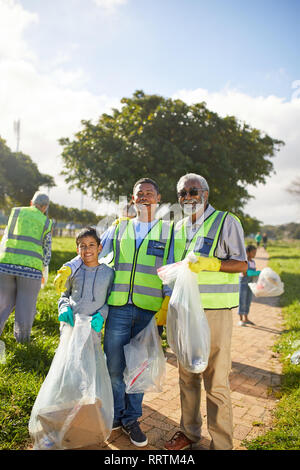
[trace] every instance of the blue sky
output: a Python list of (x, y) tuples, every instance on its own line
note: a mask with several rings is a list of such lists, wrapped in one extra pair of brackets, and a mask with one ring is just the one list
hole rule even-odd
[[(232, 0), (77, 0), (0, 0), (0, 97), (0, 134), (13, 149), (15, 142), (12, 123), (14, 119), (21, 119), (21, 150), (28, 153), (38, 164), (40, 169), (55, 176), (59, 186), (49, 194), (55, 202), (77, 207), (83, 202), (78, 192), (69, 193), (59, 173), (61, 169), (60, 149), (56, 139), (73, 135), (80, 128), (80, 119), (96, 119), (102, 113), (117, 105), (123, 96), (130, 96), (137, 89), (170, 97), (178, 97), (188, 102), (206, 101), (209, 108), (222, 115), (231, 114), (286, 142), (285, 148), (273, 160), (277, 173), (266, 180), (267, 184), (249, 188), (255, 198), (246, 208), (249, 213), (266, 223), (285, 223), (300, 218), (299, 203), (286, 193), (286, 188), (300, 171), (298, 151), (300, 143), (300, 71), (299, 58), (300, 30), (299, 26), (300, 0), (264, 0), (258, 1)], [(84, 198), (85, 208), (99, 212), (99, 204)]]
[(200, 86), (211, 91), (217, 90), (227, 84), (253, 95), (273, 95), (289, 97), (291, 90), (291, 82), (300, 77), (299, 56), (300, 32), (299, 24), (300, 0), (256, 0), (249, 2), (245, 0), (153, 0), (129, 0), (112, 12), (101, 9), (91, 0), (56, 0), (48, 1), (24, 0), (20, 3), (28, 10), (39, 14), (39, 24), (27, 31), (26, 36), (33, 48), (37, 48), (40, 57), (55, 57), (58, 50), (63, 50), (72, 57), (72, 63), (89, 72), (89, 89), (96, 94), (109, 92), (113, 95), (129, 95), (134, 89), (143, 88), (149, 92), (171, 95), (181, 88), (196, 88)]

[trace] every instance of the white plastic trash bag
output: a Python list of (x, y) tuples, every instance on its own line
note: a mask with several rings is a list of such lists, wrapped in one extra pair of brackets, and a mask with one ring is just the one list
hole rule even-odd
[(277, 296), (281, 295), (284, 291), (284, 284), (281, 280), (278, 274), (268, 267), (265, 267), (261, 272), (256, 283), (249, 283), (248, 285), (251, 290), (256, 297), (270, 297)]
[(41, 387), (33, 407), (29, 423), (29, 432), (34, 444), (34, 450), (44, 450), (73, 449), (101, 443), (108, 438), (112, 430), (113, 416), (113, 397), (111, 383), (106, 364), (106, 360), (101, 348), (101, 338), (91, 329), (91, 317), (75, 315), (75, 323), (74, 328), (66, 323), (62, 330), (59, 344), (46, 378)]
[(176, 355), (178, 360), (185, 369), (194, 373), (201, 373), (206, 369), (208, 362), (210, 351), (210, 330), (204, 310), (202, 306), (197, 281), (197, 275), (189, 269), (188, 262), (194, 260), (195, 255), (191, 252), (184, 260), (176, 263), (164, 266), (158, 270), (158, 274), (164, 284), (170, 285), (174, 285), (168, 308), (166, 328), (168, 344)]
[(124, 371), (124, 380), (126, 387), (126, 393), (161, 392), (166, 373), (166, 361), (161, 344), (161, 340), (157, 328), (155, 317), (154, 316), (147, 326), (134, 337), (133, 337), (129, 343), (124, 346), (124, 352), (126, 363), (126, 367)]

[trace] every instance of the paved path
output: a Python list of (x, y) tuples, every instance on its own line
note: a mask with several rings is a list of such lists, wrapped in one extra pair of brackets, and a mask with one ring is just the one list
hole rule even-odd
[[(283, 328), (280, 308), (277, 306), (278, 298), (256, 299), (252, 302), (249, 317), (256, 324), (240, 328), (237, 324), (239, 318), (235, 309), (233, 313), (232, 364), (230, 379), (232, 398), (234, 429), (234, 449), (244, 450), (241, 442), (245, 439), (249, 440), (265, 432), (272, 424), (272, 411), (276, 405), (276, 390), (280, 386), (281, 370), (281, 365), (277, 356), (271, 349)], [(147, 433), (149, 444), (142, 449), (149, 450), (159, 450), (163, 449), (164, 442), (170, 438), (179, 427), (180, 417), (180, 405), (177, 362), (174, 354), (168, 349), (167, 354), (167, 378), (163, 393), (145, 393), (141, 423), (142, 430)], [(131, 444), (127, 436), (120, 429), (112, 432), (110, 437), (106, 443), (100, 447), (91, 447), (88, 449), (135, 450), (141, 450)], [(201, 448), (209, 449), (210, 438), (206, 426), (206, 413), (205, 394), (204, 392), (201, 406), (203, 419)], [(267, 266), (267, 252), (262, 248), (258, 248), (256, 260), (257, 270)]]

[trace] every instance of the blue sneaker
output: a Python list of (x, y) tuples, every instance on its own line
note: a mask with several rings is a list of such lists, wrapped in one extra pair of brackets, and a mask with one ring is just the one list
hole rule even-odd
[(129, 436), (130, 440), (135, 446), (140, 447), (146, 446), (148, 444), (148, 440), (145, 434), (141, 431), (139, 422), (137, 421), (132, 422), (126, 425), (122, 425), (123, 432)]

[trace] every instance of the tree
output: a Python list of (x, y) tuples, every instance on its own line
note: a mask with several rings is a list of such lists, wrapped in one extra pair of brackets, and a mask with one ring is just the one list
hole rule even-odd
[(98, 223), (104, 216), (98, 216), (93, 212), (86, 210), (80, 210), (76, 208), (71, 208), (54, 203), (50, 200), (49, 209), (49, 217), (58, 221), (71, 222), (78, 223), (84, 225), (97, 225)]
[(162, 202), (176, 202), (176, 183), (181, 176), (189, 172), (198, 173), (206, 178), (210, 186), (210, 201), (219, 208), (240, 212), (250, 196), (246, 189), (247, 184), (265, 183), (265, 179), (273, 170), (273, 165), (269, 158), (273, 156), (283, 142), (270, 137), (231, 116), (223, 118), (208, 110), (204, 102), (189, 106), (181, 100), (174, 100), (155, 95), (147, 95), (142, 91), (136, 91), (132, 98), (123, 98), (121, 102), (123, 106), (121, 110), (113, 109), (111, 114), (102, 114), (95, 125), (90, 121), (82, 121), (83, 128), (75, 134), (74, 139), (62, 138), (58, 141), (63, 148), (62, 157), (65, 169), (63, 173), (72, 188), (78, 188), (85, 193), (90, 190), (94, 199), (99, 200), (103, 197), (117, 202), (120, 196), (130, 196), (134, 182), (141, 177), (151, 177), (157, 181), (161, 190)]
[(290, 194), (294, 195), (299, 198), (300, 196), (300, 176), (299, 176), (295, 178), (295, 179), (291, 184), (287, 190)]
[(16, 153), (12, 152), (6, 144), (4, 140), (0, 138), (0, 207), (2, 207), (6, 210), (15, 205), (28, 205), (34, 193), (42, 186), (53, 187), (55, 184), (53, 177), (39, 172), (37, 165), (32, 161), (30, 157), (20, 152)]

